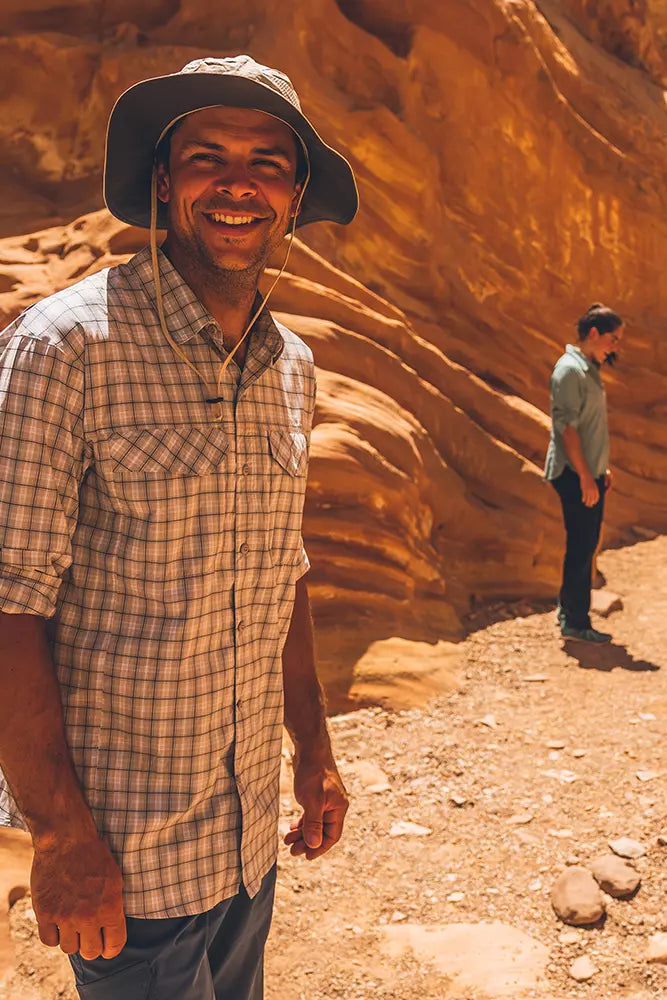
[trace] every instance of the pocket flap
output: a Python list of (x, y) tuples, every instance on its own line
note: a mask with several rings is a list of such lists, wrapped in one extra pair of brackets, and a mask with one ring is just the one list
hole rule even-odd
[(121, 478), (155, 478), (200, 475), (215, 471), (223, 459), (228, 448), (228, 442), (221, 428), (214, 426), (201, 427), (185, 425), (180, 427), (162, 426), (125, 429), (98, 443), (100, 457), (112, 460), (114, 474)]
[(304, 476), (307, 470), (308, 454), (306, 435), (302, 432), (276, 428), (272, 428), (269, 432), (269, 439), (272, 456), (284, 470), (293, 476)]

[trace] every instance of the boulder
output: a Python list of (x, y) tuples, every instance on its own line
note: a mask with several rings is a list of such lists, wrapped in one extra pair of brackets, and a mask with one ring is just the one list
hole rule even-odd
[(591, 862), (590, 869), (595, 879), (603, 891), (616, 898), (625, 898), (634, 894), (641, 882), (641, 877), (636, 869), (616, 855), (605, 855)]
[(566, 869), (558, 879), (552, 890), (551, 902), (556, 915), (565, 923), (575, 926), (586, 926), (595, 924), (604, 916), (606, 908), (602, 894), (590, 871), (580, 866), (575, 865)]

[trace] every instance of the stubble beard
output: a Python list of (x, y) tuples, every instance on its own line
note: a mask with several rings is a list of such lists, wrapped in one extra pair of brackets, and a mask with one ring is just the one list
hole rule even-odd
[[(220, 259), (226, 254), (217, 254), (197, 230), (186, 232), (173, 231), (175, 239), (170, 242), (178, 244), (178, 257), (185, 268), (194, 288), (203, 284), (217, 295), (223, 297), (231, 304), (241, 304), (256, 294), (259, 280), (272, 252), (280, 245), (285, 236), (286, 220), (283, 220), (283, 225), (274, 227), (246, 261), (227, 263)], [(230, 243), (229, 255), (234, 256), (234, 246)]]

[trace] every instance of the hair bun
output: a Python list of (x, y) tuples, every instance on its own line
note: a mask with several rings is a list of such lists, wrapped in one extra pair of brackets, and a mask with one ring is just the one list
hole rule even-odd
[(597, 302), (589, 306), (587, 312), (589, 313), (595, 310), (597, 310), (607, 308), (601, 303)]

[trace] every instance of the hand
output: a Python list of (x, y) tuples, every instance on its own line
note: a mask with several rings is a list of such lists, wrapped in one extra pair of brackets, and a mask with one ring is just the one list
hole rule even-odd
[(609, 468), (605, 473), (604, 477), (605, 487), (605, 492), (609, 492), (612, 488), (613, 475)]
[(119, 954), (126, 941), (126, 927), (122, 899), (122, 876), (117, 864), (104, 842), (98, 837), (78, 841), (64, 839), (59, 841), (50, 838), (47, 846), (36, 842), (31, 877), (32, 901), (37, 920), (40, 939), (46, 946), (59, 947), (67, 954), (79, 952), (82, 958), (91, 960), (100, 956), (109, 959)]
[(328, 763), (314, 765), (302, 760), (295, 764), (294, 789), (295, 797), (304, 810), (300, 819), (292, 824), (290, 831), (284, 838), (284, 843), (291, 847), (291, 856), (305, 855), (307, 860), (314, 860), (329, 850), (341, 838), (345, 815), (349, 806), (348, 796), (334, 762), (331, 758)]
[(596, 481), (589, 472), (584, 476), (580, 477), (580, 481), (583, 504), (588, 507), (592, 507), (596, 505), (600, 498), (599, 490)]

